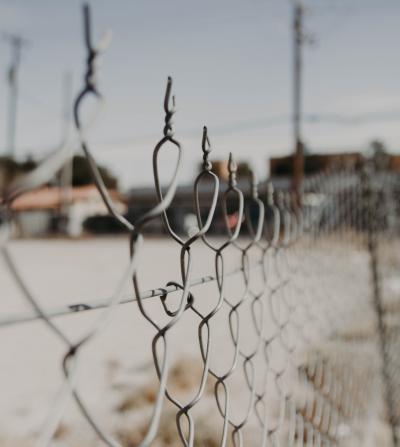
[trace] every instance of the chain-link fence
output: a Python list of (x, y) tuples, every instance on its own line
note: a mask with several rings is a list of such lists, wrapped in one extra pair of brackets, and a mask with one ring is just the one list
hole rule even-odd
[[(219, 199), (205, 207), (197, 203), (198, 227), (185, 241), (169, 227), (168, 212), (162, 215), (172, 244), (177, 244), (179, 256), (164, 255), (160, 246), (157, 263), (178, 263), (180, 276), (160, 287), (145, 291), (139, 288), (141, 257), (146, 250), (143, 234), (130, 239), (131, 259), (111, 298), (69, 303), (63, 306), (42, 305), (18, 267), (10, 241), (5, 233), (2, 249), (5, 265), (33, 311), (5, 314), (0, 319), (0, 327), (17, 329), (41, 318), (54, 338), (60, 339), (64, 347), (63, 366), (65, 381), (49, 411), (43, 427), (34, 439), (42, 446), (54, 442), (71, 396), (99, 439), (108, 445), (366, 445), (390, 445), (391, 430), (397, 427), (396, 370), (397, 250), (395, 200), (396, 178), (381, 174), (369, 178), (366, 174), (339, 172), (317, 176), (305, 182), (302, 210), (293, 210), (290, 193), (273, 192), (271, 183), (264, 197), (259, 196), (254, 178), (247, 194), (243, 195), (236, 185), (235, 166), (231, 158), (229, 182)], [(85, 360), (85, 351), (121, 320), (115, 308), (133, 305), (129, 312), (141, 314), (152, 330), (144, 333), (133, 327), (133, 337), (143, 337), (143, 349), (151, 351), (158, 382), (144, 383), (123, 395), (117, 411), (125, 422), (131, 416), (135, 426), (116, 429), (117, 423), (104, 420), (103, 412), (87, 404), (78, 382), (79, 371)], [(64, 329), (60, 316), (84, 314), (98, 312), (87, 327), (81, 327), (79, 338)], [(208, 236), (204, 230), (219, 205), (225, 209), (227, 238)], [(209, 264), (210, 276), (194, 276), (198, 259)], [(208, 157), (200, 176), (209, 175), (218, 188)], [(132, 277), (134, 281), (134, 294), (124, 292)], [(2, 228), (5, 232), (12, 222), (11, 216)], [(201, 222), (206, 208), (208, 223)]]
[(399, 291), (396, 282), (396, 269), (400, 266), (396, 248), (398, 241), (398, 206), (397, 201), (399, 180), (398, 175), (388, 172), (376, 163), (371, 163), (371, 166), (366, 166), (362, 176), (364, 209), (367, 233), (366, 239), (370, 256), (370, 266), (373, 290), (373, 305), (376, 322), (377, 341), (379, 354), (379, 363), (383, 403), (383, 414), (390, 428), (391, 445), (399, 446), (398, 388), (396, 369), (396, 350), (398, 346), (397, 330), (398, 324), (397, 308), (399, 301)]
[[(73, 300), (62, 306), (44, 305), (21, 270), (12, 249), (13, 201), (21, 194), (49, 181), (72, 156), (74, 142), (67, 142), (35, 170), (12, 185), (3, 197), (2, 253), (7, 276), (13, 278), (18, 291), (32, 309), (25, 313), (1, 315), (0, 329), (15, 328), (39, 319), (64, 352), (61, 362), (64, 378), (52, 404), (47, 401), (49, 412), (37, 421), (28, 444), (44, 445), (173, 446), (332, 446), (390, 445), (397, 441), (398, 411), (397, 357), (398, 321), (398, 215), (397, 192), (400, 179), (383, 171), (354, 172), (340, 170), (315, 176), (304, 181), (301, 207), (294, 206), (291, 193), (273, 190), (272, 183), (259, 186), (253, 175), (245, 192), (238, 188), (236, 165), (231, 154), (228, 162), (229, 180), (224, 185), (212, 170), (210, 141), (205, 127), (202, 141), (203, 167), (193, 186), (194, 210), (198, 223), (185, 235), (178, 234), (171, 223), (168, 211), (176, 192), (183, 149), (174, 133), (172, 120), (176, 105), (171, 93), (173, 81), (169, 78), (164, 103), (166, 125), (152, 155), (157, 205), (132, 223), (119, 213), (106, 189), (89, 146), (80, 108), (90, 94), (101, 102), (94, 75), (94, 64), (99, 51), (91, 45), (89, 11), (85, 8), (85, 36), (88, 53), (88, 64), (84, 88), (76, 100), (74, 112), (78, 137), (99, 192), (110, 214), (127, 230), (130, 256), (110, 298), (77, 303)], [(86, 363), (90, 346), (102, 349), (96, 340), (104, 340), (112, 327), (119, 326), (122, 307), (147, 324), (131, 326), (132, 335), (152, 357), (151, 369), (157, 378), (135, 382), (135, 373), (128, 374), (133, 389), (125, 390), (112, 414), (106, 399), (93, 407), (78, 380), (85, 366), (94, 378), (97, 372)], [(142, 268), (147, 247), (146, 226), (155, 219), (161, 219), (171, 247), (176, 247), (177, 256), (156, 249), (145, 272)], [(177, 153), (173, 175), (167, 187), (161, 186), (159, 157), (168, 147)], [(145, 291), (141, 283), (159, 268), (167, 271), (173, 263), (179, 272), (170, 281)], [(91, 430), (71, 427), (66, 435), (62, 429), (71, 398), (75, 403), (80, 417), (88, 423)], [(60, 316), (91, 313), (96, 316), (79, 332), (67, 330)], [(210, 236), (217, 209), (224, 218), (226, 236)], [(206, 183), (210, 192), (207, 203), (202, 203), (198, 189)], [(211, 274), (197, 277), (199, 259)], [(18, 431), (7, 444), (20, 445)], [(133, 359), (137, 352), (126, 352)]]

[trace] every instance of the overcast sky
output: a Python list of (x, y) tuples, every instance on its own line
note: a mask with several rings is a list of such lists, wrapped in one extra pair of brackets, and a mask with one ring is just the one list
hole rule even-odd
[[(202, 126), (208, 124), (215, 159), (225, 158), (232, 150), (238, 159), (249, 159), (262, 177), (266, 175), (268, 156), (288, 153), (292, 146), (292, 133), (289, 119), (291, 107), (291, 3), (287, 0), (114, 0), (91, 1), (93, 26), (96, 39), (107, 28), (113, 29), (113, 41), (103, 58), (99, 87), (107, 100), (107, 106), (92, 131), (93, 151), (99, 161), (106, 162), (121, 179), (123, 188), (151, 182), (151, 151), (161, 134), (163, 123), (162, 103), (167, 76), (173, 77), (178, 110), (176, 117), (176, 135), (182, 142), (186, 151), (183, 182), (192, 177), (201, 156), (200, 149)], [(304, 114), (325, 117), (325, 121), (304, 123), (304, 139), (312, 151), (325, 152), (340, 149), (362, 149), (373, 138), (383, 139), (391, 150), (400, 152), (400, 2), (396, 0), (308, 0), (304, 26), (316, 42), (304, 49)], [(81, 2), (76, 0), (0, 0), (0, 30), (21, 33), (29, 42), (22, 55), (17, 143), (17, 154), (44, 154), (57, 145), (61, 137), (62, 78), (67, 70), (72, 73), (74, 94), (81, 85), (84, 68), (84, 52), (82, 34)], [(2, 41), (0, 55), (1, 78), (0, 147), (5, 152), (5, 126), (7, 90), (6, 76), (10, 53), (7, 43)], [(346, 119), (364, 118), (356, 123)]]

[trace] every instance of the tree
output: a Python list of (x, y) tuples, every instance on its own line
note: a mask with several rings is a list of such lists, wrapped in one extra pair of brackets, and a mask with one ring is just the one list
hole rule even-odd
[(16, 160), (10, 156), (0, 156), (0, 194), (2, 195), (9, 186), (15, 179), (28, 172), (34, 169), (37, 165), (35, 161), (31, 158), (28, 158), (24, 161), (20, 162)]
[[(85, 157), (81, 156), (74, 156), (72, 166), (73, 170), (73, 174), (72, 181), (73, 186), (81, 186), (91, 184), (93, 183), (93, 178), (90, 170), (89, 165)], [(98, 165), (98, 169), (100, 173), (107, 188), (116, 189), (118, 185), (117, 178), (111, 174), (107, 167)]]
[(369, 145), (372, 153), (372, 157), (374, 161), (375, 165), (376, 168), (380, 170), (383, 169), (387, 168), (390, 160), (389, 161), (390, 155), (389, 157), (388, 151), (384, 142), (380, 140), (372, 140)]

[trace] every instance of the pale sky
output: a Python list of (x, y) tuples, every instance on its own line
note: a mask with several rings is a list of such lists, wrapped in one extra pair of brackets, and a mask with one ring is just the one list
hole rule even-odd
[[(119, 177), (124, 188), (151, 183), (151, 151), (161, 135), (164, 116), (162, 106), (167, 75), (173, 76), (178, 110), (176, 117), (176, 137), (183, 143), (185, 154), (182, 182), (192, 178), (201, 156), (200, 150), (202, 126), (207, 124), (214, 148), (213, 159), (226, 158), (230, 150), (240, 159), (248, 159), (262, 177), (266, 175), (268, 156), (288, 153), (292, 146), (292, 132), (289, 118), (291, 110), (291, 4), (289, 0), (92, 0), (91, 5), (95, 39), (106, 29), (113, 29), (113, 41), (103, 58), (99, 87), (107, 100), (107, 106), (92, 131), (92, 151), (98, 160), (107, 164)], [(308, 0), (304, 26), (317, 43), (304, 49), (304, 114), (333, 117), (325, 122), (304, 123), (304, 139), (312, 151), (325, 152), (336, 150), (363, 149), (372, 138), (383, 139), (392, 151), (400, 153), (400, 2), (396, 0)], [(20, 75), (20, 92), (17, 143), (17, 155), (42, 155), (58, 145), (61, 136), (62, 77), (67, 70), (72, 71), (75, 93), (81, 85), (84, 68), (84, 51), (82, 33), (81, 2), (76, 0), (0, 0), (0, 31), (21, 33), (31, 44), (23, 51)], [(0, 146), (4, 154), (7, 95), (6, 75), (10, 54), (8, 44), (0, 42), (0, 65), (1, 69)], [(352, 119), (365, 118), (361, 121), (346, 122), (347, 117)]]

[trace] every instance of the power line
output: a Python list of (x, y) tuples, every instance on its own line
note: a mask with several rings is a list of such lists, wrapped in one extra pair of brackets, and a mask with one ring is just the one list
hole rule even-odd
[[(400, 121), (400, 110), (395, 110), (379, 112), (369, 112), (357, 115), (349, 115), (330, 113), (309, 113), (303, 115), (303, 124), (316, 125), (328, 124), (336, 126), (360, 126), (373, 123), (381, 123), (395, 121)], [(243, 122), (232, 123), (216, 126), (212, 128), (214, 135), (232, 135), (238, 133), (265, 129), (275, 126), (288, 125), (292, 117), (288, 115), (276, 115), (278, 116), (256, 119)], [(150, 133), (137, 136), (128, 136), (116, 139), (93, 141), (97, 148), (101, 150), (113, 149), (131, 149), (132, 145), (136, 145), (151, 142), (158, 138), (160, 134), (154, 133)], [(194, 128), (179, 131), (183, 138), (194, 138), (199, 136), (199, 128)], [(32, 152), (35, 148), (26, 148), (21, 148), (21, 152)], [(51, 150), (51, 148), (46, 149)]]
[[(357, 115), (346, 115), (330, 113), (312, 113), (304, 114), (302, 119), (303, 123), (310, 124), (322, 124), (326, 123), (335, 125), (354, 126), (378, 122), (383, 122), (392, 121), (400, 119), (400, 109), (395, 111), (379, 112), (373, 112)], [(212, 127), (213, 135), (226, 135), (255, 130), (263, 129), (276, 126), (289, 124), (292, 117), (289, 115), (277, 115), (277, 116), (221, 125)], [(97, 143), (104, 145), (121, 146), (152, 140), (159, 135), (154, 133), (149, 134), (133, 137), (127, 137), (100, 142)], [(181, 130), (180, 134), (185, 137), (195, 137), (199, 135), (199, 128), (192, 128), (194, 129)]]
[(15, 156), (16, 134), (17, 117), (18, 91), (18, 73), (20, 64), (22, 47), (27, 45), (28, 41), (20, 35), (9, 33), (4, 33), (3, 31), (2, 36), (3, 40), (7, 41), (11, 48), (11, 60), (8, 72), (9, 93), (8, 108), (8, 114), (6, 136), (6, 147), (8, 152), (11, 156)]
[[(302, 119), (303, 123), (312, 125), (329, 124), (343, 126), (359, 126), (372, 123), (396, 121), (400, 119), (400, 110), (392, 110), (394, 111), (375, 112), (371, 112), (358, 115), (347, 115), (331, 113), (312, 113), (304, 114)], [(278, 115), (274, 117), (263, 118), (247, 121), (211, 127), (214, 135), (227, 135), (277, 126), (289, 124), (292, 117), (289, 115)], [(147, 133), (149, 134), (132, 137), (127, 137), (97, 142), (97, 145), (119, 147), (124, 148), (128, 145), (136, 144), (153, 140), (159, 136), (157, 133)], [(199, 128), (180, 130), (180, 134), (184, 137), (195, 137), (199, 135)]]

